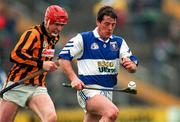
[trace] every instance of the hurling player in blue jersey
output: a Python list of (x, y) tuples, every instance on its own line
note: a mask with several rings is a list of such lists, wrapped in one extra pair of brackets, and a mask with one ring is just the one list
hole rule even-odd
[[(63, 70), (70, 80), (72, 87), (79, 91), (77, 93), (78, 102), (85, 112), (84, 122), (114, 122), (117, 118), (119, 110), (112, 102), (112, 92), (106, 91), (91, 90), (83, 89), (84, 85), (99, 88), (113, 88), (117, 83), (117, 77), (118, 71), (121, 65), (128, 71), (132, 73), (136, 72), (138, 62), (137, 58), (132, 54), (124, 39), (120, 37), (113, 34), (113, 31), (116, 25), (117, 19), (117, 15), (112, 7), (108, 6), (103, 6), (99, 11), (97, 15), (97, 27), (92, 31), (79, 33), (74, 37), (68, 41), (68, 42), (62, 50), (59, 55), (59, 62)], [(72, 67), (71, 62), (73, 59), (77, 59), (78, 73), (78, 77), (75, 73)]]

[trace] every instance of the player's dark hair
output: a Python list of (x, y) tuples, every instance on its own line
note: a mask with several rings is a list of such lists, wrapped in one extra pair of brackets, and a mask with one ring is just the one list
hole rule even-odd
[(101, 10), (98, 11), (97, 18), (97, 19), (100, 23), (102, 21), (104, 16), (107, 15), (105, 16), (110, 16), (111, 18), (116, 19), (118, 18), (116, 13), (114, 9), (110, 6), (105, 6), (99, 9)]

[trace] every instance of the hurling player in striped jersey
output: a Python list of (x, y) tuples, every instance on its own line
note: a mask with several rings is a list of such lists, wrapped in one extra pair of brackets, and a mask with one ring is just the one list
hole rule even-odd
[(54, 105), (47, 91), (45, 78), (46, 78), (48, 71), (53, 71), (57, 69), (56, 63), (52, 61), (55, 51), (55, 45), (59, 40), (59, 34), (68, 21), (68, 15), (66, 11), (61, 7), (57, 5), (52, 5), (47, 8), (45, 13), (44, 20), (40, 25), (36, 25), (24, 32), (21, 36), (14, 49), (12, 50), (10, 60), (14, 63), (9, 73), (6, 83), (5, 87), (6, 87), (42, 69), (46, 71), (42, 74), (35, 77), (29, 80), (24, 81), (24, 83), (19, 85), (16, 87), (11, 89), (4, 93), (2, 99), (0, 103), (0, 122), (13, 122), (18, 111), (20, 107), (28, 108), (34, 112), (41, 120), (43, 122), (57, 122), (57, 117)]

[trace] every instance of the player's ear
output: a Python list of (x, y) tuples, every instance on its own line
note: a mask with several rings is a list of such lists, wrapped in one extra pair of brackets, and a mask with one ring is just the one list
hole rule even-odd
[(96, 25), (99, 26), (100, 23), (97, 19), (96, 21)]

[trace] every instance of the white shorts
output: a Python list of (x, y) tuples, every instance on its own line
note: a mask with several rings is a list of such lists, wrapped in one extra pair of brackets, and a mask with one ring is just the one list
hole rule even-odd
[[(28, 101), (32, 98), (30, 97), (41, 94), (45, 94), (49, 95), (47, 91), (47, 88), (45, 87), (39, 86), (35, 85), (37, 86), (27, 85), (26, 85), (23, 84), (19, 85), (4, 93), (3, 95), (3, 99), (5, 99), (5, 100), (13, 102), (22, 107), (27, 107), (27, 105)], [(14, 83), (14, 82), (9, 81), (6, 86), (6, 87)]]
[[(112, 101), (112, 97), (113, 95), (112, 91), (110, 91), (96, 90), (84, 89), (81, 91), (77, 91), (77, 97), (79, 105), (80, 105), (85, 112), (86, 112), (86, 100), (90, 99), (91, 98), (96, 95), (102, 95), (106, 97), (110, 100)], [(105, 88), (105, 89), (108, 87), (103, 87), (99, 85), (87, 85), (85, 86), (96, 88)]]

